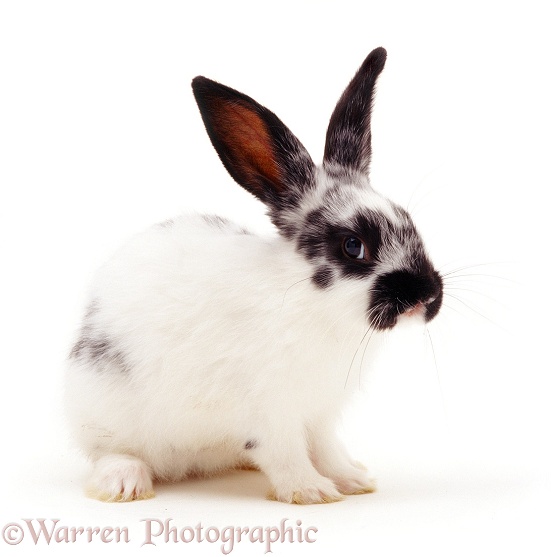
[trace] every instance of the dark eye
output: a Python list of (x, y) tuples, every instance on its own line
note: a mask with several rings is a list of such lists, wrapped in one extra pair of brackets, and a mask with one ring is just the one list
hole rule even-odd
[(367, 259), (368, 255), (365, 245), (359, 238), (352, 236), (344, 238), (342, 248), (345, 255), (351, 258), (360, 260)]

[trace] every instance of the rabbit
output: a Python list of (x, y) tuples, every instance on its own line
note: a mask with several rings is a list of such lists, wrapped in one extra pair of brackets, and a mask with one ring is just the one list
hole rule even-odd
[(276, 115), (244, 94), (202, 76), (192, 79), (192, 90), (209, 137), (221, 161), (235, 181), (265, 204), (274, 233), (259, 234), (217, 215), (196, 214), (175, 218), (154, 226), (132, 238), (102, 266), (93, 280), (85, 316), (68, 360), (65, 395), (68, 420), (77, 444), (93, 463), (88, 495), (107, 501), (130, 501), (154, 496), (153, 481), (178, 481), (188, 477), (250, 467), (264, 472), (270, 483), (269, 498), (286, 503), (307, 504), (337, 502), (348, 495), (372, 492), (376, 486), (364, 467), (352, 459), (337, 433), (339, 418), (356, 388), (351, 378), (352, 361), (369, 333), (376, 336), (411, 318), (424, 324), (435, 317), (443, 301), (443, 283), (408, 212), (372, 189), (369, 177), (371, 153), (371, 111), (376, 81), (385, 64), (387, 51), (379, 47), (369, 54), (335, 106), (328, 126), (323, 163), (317, 167), (304, 147)]

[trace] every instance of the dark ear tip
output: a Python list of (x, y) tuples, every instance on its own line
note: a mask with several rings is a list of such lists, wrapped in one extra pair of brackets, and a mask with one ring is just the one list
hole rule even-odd
[(378, 47), (371, 52), (366, 59), (364, 66), (377, 74), (379, 74), (384, 68), (387, 56), (387, 51), (382, 47)]
[(374, 57), (386, 59), (387, 53), (386, 49), (383, 47), (380, 47), (376, 48), (371, 52), (369, 56), (374, 56)]
[(219, 99), (224, 99), (237, 102), (240, 100), (245, 100), (253, 102), (250, 98), (227, 86), (203, 76), (196, 76), (191, 83), (194, 96), (198, 102)]
[(367, 57), (362, 65), (361, 73), (367, 72), (372, 75), (378, 76), (383, 70), (385, 66), (386, 58), (386, 50), (381, 46), (371, 51)]
[(213, 83), (211, 80), (203, 76), (196, 76), (192, 81), (191, 85), (192, 89), (195, 94), (205, 91), (209, 86), (209, 84)]

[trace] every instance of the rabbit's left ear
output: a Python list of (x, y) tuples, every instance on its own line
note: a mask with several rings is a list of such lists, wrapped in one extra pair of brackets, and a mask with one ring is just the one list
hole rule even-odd
[(380, 47), (370, 53), (342, 95), (335, 108), (328, 127), (324, 157), (324, 166), (328, 172), (338, 173), (343, 172), (358, 171), (367, 175), (371, 158), (371, 114), (375, 85), (378, 76), (384, 67), (386, 59), (386, 50)]
[(242, 186), (276, 211), (297, 203), (304, 191), (314, 185), (314, 165), (308, 153), (300, 142), (276, 115), (249, 97), (235, 90), (199, 75), (193, 81), (191, 85), (208, 134), (222, 162), (232, 177)]

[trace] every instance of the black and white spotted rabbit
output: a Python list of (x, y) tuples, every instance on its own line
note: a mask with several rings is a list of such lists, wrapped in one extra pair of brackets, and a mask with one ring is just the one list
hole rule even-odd
[(379, 47), (370, 53), (338, 102), (328, 125), (323, 165), (316, 166), (301, 143), (274, 114), (244, 94), (203, 77), (193, 79), (193, 91), (212, 144), (233, 179), (265, 204), (278, 233), (266, 236), (256, 235), (223, 218), (203, 215), (181, 217), (153, 227), (136, 236), (101, 268), (94, 280), (82, 329), (69, 358), (66, 395), (69, 418), (80, 446), (94, 463), (90, 487), (98, 498), (119, 502), (153, 496), (153, 480), (179, 480), (191, 474), (209, 474), (245, 465), (255, 466), (268, 476), (274, 499), (289, 503), (317, 503), (341, 500), (343, 495), (371, 492), (375, 487), (364, 469), (352, 461), (334, 428), (355, 381), (347, 381), (353, 356), (368, 330), (380, 331), (392, 328), (403, 319), (431, 320), (439, 311), (443, 294), (442, 279), (432, 264), (409, 213), (372, 189), (368, 175), (371, 155), (370, 115), (375, 83), (386, 61), (386, 51)]

